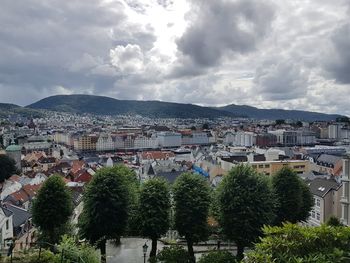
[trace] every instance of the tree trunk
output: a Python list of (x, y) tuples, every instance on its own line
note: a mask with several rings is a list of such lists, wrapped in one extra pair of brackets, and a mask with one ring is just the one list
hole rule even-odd
[(103, 239), (100, 244), (101, 259), (101, 263), (106, 263), (106, 239)]
[(242, 244), (238, 243), (236, 244), (237, 248), (237, 255), (236, 255), (238, 260), (242, 260), (244, 256), (244, 246)]
[(152, 245), (150, 253), (150, 257), (155, 257), (157, 252), (157, 238), (152, 238)]
[(186, 239), (188, 248), (188, 253), (190, 258), (190, 262), (193, 263), (195, 263), (196, 259), (195, 261), (195, 257), (193, 247), (193, 241), (190, 239)]

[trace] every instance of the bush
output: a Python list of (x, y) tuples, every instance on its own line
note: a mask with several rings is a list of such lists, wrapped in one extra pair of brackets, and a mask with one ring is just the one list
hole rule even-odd
[(190, 258), (188, 253), (183, 247), (176, 245), (175, 245), (168, 247), (164, 247), (162, 251), (158, 254), (155, 261), (152, 262), (172, 263), (188, 263)]
[(202, 256), (198, 262), (199, 263), (237, 263), (236, 257), (231, 254), (230, 252), (226, 251), (212, 251), (207, 254)]
[(261, 242), (257, 244), (254, 251), (250, 252), (244, 262), (254, 263), (285, 262), (310, 262), (320, 263), (343, 262), (350, 262), (349, 242), (350, 238), (350, 228), (344, 227), (335, 227), (324, 225), (317, 227), (306, 227), (290, 224), (285, 224), (281, 227), (264, 227), (264, 231), (265, 237), (261, 239)]

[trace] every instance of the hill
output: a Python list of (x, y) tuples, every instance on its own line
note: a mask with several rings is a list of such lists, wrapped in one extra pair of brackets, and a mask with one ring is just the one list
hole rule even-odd
[(203, 107), (196, 105), (175, 103), (156, 101), (119, 100), (112, 98), (100, 96), (84, 95), (56, 95), (41, 100), (26, 107), (34, 109), (43, 109), (75, 113), (87, 113), (99, 115), (113, 115), (136, 114), (149, 117), (168, 118), (206, 118), (229, 117), (233, 117), (237, 116), (233, 113), (207, 107)]
[(341, 115), (295, 110), (269, 109), (261, 109), (250, 106), (242, 105), (229, 105), (222, 107), (204, 107), (196, 105), (155, 101), (119, 100), (110, 97), (86, 95), (58, 95), (45, 98), (26, 107), (34, 109), (42, 109), (82, 114), (87, 113), (99, 115), (115, 115), (136, 114), (147, 117), (170, 118), (206, 118), (229, 117), (245, 117), (257, 119), (267, 119), (271, 120), (282, 119), (288, 119), (310, 121), (327, 121), (334, 120)]
[(327, 121), (334, 120), (338, 117), (341, 117), (341, 115), (333, 114), (326, 114), (322, 113), (305, 111), (297, 110), (270, 109), (260, 109), (255, 107), (243, 105), (236, 105), (233, 104), (225, 106), (216, 108), (218, 109), (236, 114), (238, 115), (243, 114), (249, 118), (274, 120), (281, 119), (288, 119), (306, 121)]
[(16, 114), (25, 117), (42, 117), (43, 115), (40, 111), (33, 109), (22, 107), (14, 104), (4, 103), (0, 103), (0, 117), (7, 117), (10, 115)]

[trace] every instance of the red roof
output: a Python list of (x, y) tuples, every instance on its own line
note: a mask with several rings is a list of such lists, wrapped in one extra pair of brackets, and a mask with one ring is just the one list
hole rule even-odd
[(141, 155), (142, 159), (156, 159), (154, 160), (168, 159), (172, 157), (175, 157), (175, 154), (173, 152), (159, 151), (153, 151), (149, 152), (143, 152)]

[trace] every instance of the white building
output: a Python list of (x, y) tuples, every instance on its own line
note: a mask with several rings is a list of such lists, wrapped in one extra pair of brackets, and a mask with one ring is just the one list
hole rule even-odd
[(341, 129), (343, 127), (339, 124), (332, 124), (328, 126), (328, 133), (329, 139), (336, 139), (336, 140), (341, 138)]
[(1, 249), (7, 248), (6, 241), (4, 240), (8, 239), (13, 238), (13, 213), (9, 210), (3, 207), (0, 207), (0, 249)]
[(343, 188), (341, 199), (340, 201), (341, 203), (342, 214), (341, 219), (342, 223), (348, 226), (350, 225), (350, 208), (349, 210), (350, 202), (350, 160), (349, 158), (343, 160), (343, 172), (341, 180), (343, 185), (342, 190)]
[(101, 134), (98, 139), (96, 145), (96, 150), (99, 151), (111, 151), (115, 149), (115, 145), (112, 138), (110, 134)]
[(182, 137), (180, 133), (170, 132), (161, 132), (157, 134), (157, 137), (158, 145), (163, 148), (167, 148), (180, 147), (182, 142)]
[(139, 136), (135, 138), (134, 143), (134, 148), (137, 149), (153, 149), (157, 148), (158, 144), (157, 143), (157, 138), (153, 137)]
[(182, 139), (182, 145), (208, 145), (209, 143), (209, 141), (208, 134), (204, 132), (193, 132), (191, 135), (187, 136), (183, 136)]

